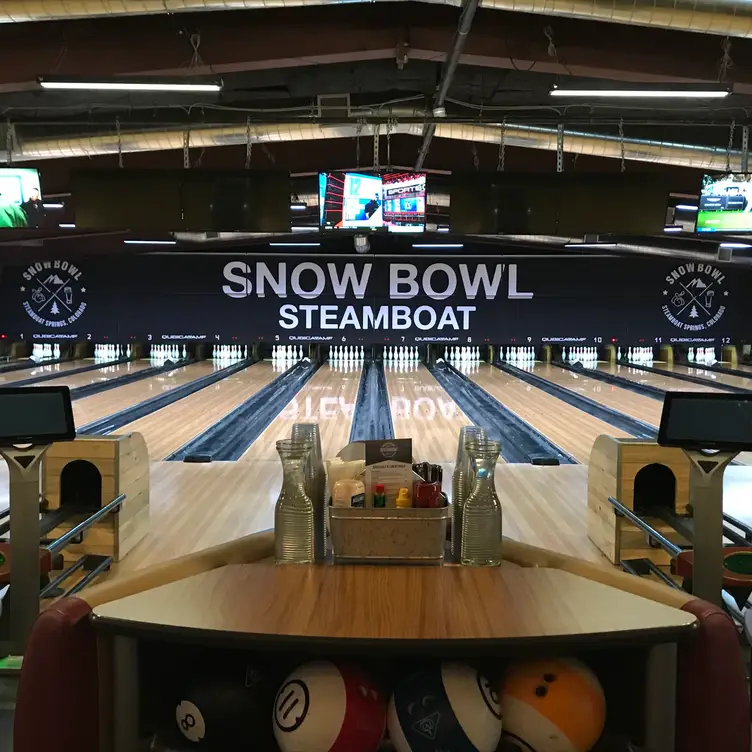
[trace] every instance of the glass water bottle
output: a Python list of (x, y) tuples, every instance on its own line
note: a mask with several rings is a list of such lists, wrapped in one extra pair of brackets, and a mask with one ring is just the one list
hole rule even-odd
[(464, 504), (462, 522), (461, 564), (469, 566), (497, 566), (501, 564), (502, 526), (502, 514), (501, 505), (495, 489), (494, 477), (495, 469), (500, 453), (500, 442), (488, 440), (484, 442), (471, 442), (468, 449), (475, 471), (474, 487)]
[(276, 446), (283, 468), (282, 488), (275, 506), (275, 559), (277, 563), (312, 563), (314, 559), (314, 508), (311, 500), (306, 493), (304, 482), (304, 472), (306, 461), (310, 452), (310, 443), (288, 440), (277, 441)]
[(464, 426), (460, 429), (457, 456), (452, 477), (452, 491), (451, 552), (453, 561), (460, 561), (462, 533), (462, 514), (465, 502), (474, 486), (474, 470), (468, 452), (468, 443), (475, 441), (484, 441), (488, 438), (485, 429), (475, 426)]
[(322, 455), (319, 425), (315, 423), (298, 423), (293, 425), (291, 440), (310, 443), (310, 450), (304, 468), (304, 484), (307, 495), (313, 504), (314, 516), (314, 556), (316, 561), (323, 561), (326, 556), (326, 472)]

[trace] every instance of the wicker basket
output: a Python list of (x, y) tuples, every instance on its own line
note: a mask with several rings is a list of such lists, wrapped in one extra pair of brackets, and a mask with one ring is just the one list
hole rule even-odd
[(447, 523), (450, 515), (450, 508), (369, 509), (331, 506), (330, 511), (331, 539), (334, 562), (340, 563), (353, 563), (440, 564), (444, 559)]

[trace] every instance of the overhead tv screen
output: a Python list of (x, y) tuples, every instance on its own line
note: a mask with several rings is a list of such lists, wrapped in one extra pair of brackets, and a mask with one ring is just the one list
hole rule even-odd
[(44, 212), (40, 187), (39, 173), (36, 169), (8, 167), (0, 169), (0, 228), (38, 228), (43, 224)]
[(696, 224), (696, 232), (752, 232), (752, 173), (725, 173), (720, 175), (705, 175), (703, 178)]
[(386, 230), (392, 232), (422, 232), (425, 227), (426, 203), (426, 175), (422, 173), (401, 173), (375, 174), (337, 171), (319, 174), (319, 192), (320, 224), (322, 229), (339, 230)]

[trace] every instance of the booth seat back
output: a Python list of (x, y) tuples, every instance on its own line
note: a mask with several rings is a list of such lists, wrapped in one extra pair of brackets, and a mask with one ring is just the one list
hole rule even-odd
[[(40, 615), (33, 629), (24, 660), (18, 692), (14, 734), (14, 752), (40, 752), (44, 750), (74, 750), (78, 752), (99, 752), (99, 699), (96, 636), (89, 622), (90, 606), (82, 600), (68, 597)], [(691, 600), (682, 608), (698, 617), (700, 625), (691, 638), (680, 646), (678, 668), (676, 752), (750, 752), (750, 724), (746, 683), (736, 629), (727, 615), (718, 608), (699, 600)]]

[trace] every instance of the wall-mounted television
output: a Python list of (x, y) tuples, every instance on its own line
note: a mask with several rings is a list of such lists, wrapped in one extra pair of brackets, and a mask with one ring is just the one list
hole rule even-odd
[(421, 232), (425, 229), (426, 213), (426, 175), (422, 173), (385, 173), (381, 174), (337, 171), (319, 174), (319, 207), (321, 228), (327, 230), (357, 230), (401, 232)]
[(44, 208), (42, 202), (39, 174), (36, 169), (7, 167), (0, 169), (0, 228), (38, 228), (43, 224), (44, 216)]
[(718, 175), (704, 175), (701, 190), (696, 222), (696, 232), (752, 232), (752, 173), (725, 173)]

